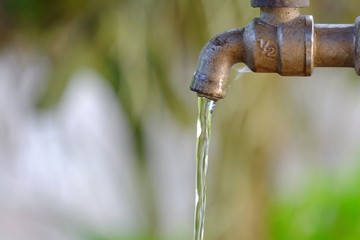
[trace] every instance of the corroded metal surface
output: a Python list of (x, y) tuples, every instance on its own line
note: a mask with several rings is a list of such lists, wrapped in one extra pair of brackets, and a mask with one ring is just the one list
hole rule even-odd
[(251, 2), (251, 6), (254, 7), (305, 7), (309, 6), (309, 0), (252, 0)]
[(314, 29), (315, 33), (315, 55), (313, 60), (316, 67), (354, 67), (355, 43), (354, 45), (355, 33), (355, 29), (354, 25), (336, 24), (316, 24)]
[(355, 69), (358, 75), (360, 75), (360, 18), (359, 16), (356, 20), (355, 27)]
[(190, 88), (201, 95), (214, 100), (220, 99), (224, 97), (226, 92), (226, 84), (230, 69), (235, 63), (242, 62), (244, 61), (243, 36), (244, 29), (237, 29), (233, 30), (230, 30), (216, 36), (209, 41), (203, 49), (200, 55), (197, 71), (194, 76), (194, 79)]
[[(260, 17), (255, 19), (244, 28), (227, 31), (216, 36), (208, 42), (201, 52), (197, 69), (190, 89), (201, 95), (216, 100), (223, 98), (226, 93), (227, 80), (231, 66), (239, 62), (243, 62), (254, 72), (278, 73), (284, 76), (307, 76), (311, 75), (314, 67), (353, 67), (360, 76), (360, 18), (356, 19), (356, 24), (314, 24), (313, 17), (300, 15), (299, 9), (286, 7), (278, 8), (262, 7)], [(253, 4), (278, 3), (296, 3), (303, 4), (309, 1), (252, 1)]]

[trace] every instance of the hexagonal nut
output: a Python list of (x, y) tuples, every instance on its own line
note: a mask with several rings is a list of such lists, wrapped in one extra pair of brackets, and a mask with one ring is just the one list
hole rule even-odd
[(246, 56), (245, 64), (254, 72), (258, 72), (275, 73), (279, 67), (277, 66), (278, 60), (278, 52), (277, 31), (277, 27), (264, 22), (260, 18), (256, 18), (245, 28), (244, 37), (244, 44), (245, 48)]

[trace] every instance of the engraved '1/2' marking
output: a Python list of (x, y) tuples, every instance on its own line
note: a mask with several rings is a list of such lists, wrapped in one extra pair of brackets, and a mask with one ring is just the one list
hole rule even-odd
[(270, 58), (272, 58), (276, 57), (276, 50), (272, 45), (270, 40), (265, 41), (263, 38), (258, 38), (259, 46), (262, 50), (261, 53), (262, 54)]

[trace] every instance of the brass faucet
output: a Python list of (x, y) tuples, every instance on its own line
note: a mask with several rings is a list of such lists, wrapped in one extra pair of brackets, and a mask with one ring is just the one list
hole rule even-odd
[(202, 50), (190, 89), (196, 92), (200, 95), (216, 101), (225, 97), (227, 81), (230, 69), (235, 63), (243, 62), (254, 72), (272, 73), (276, 72), (284, 76), (311, 76), (314, 67), (353, 67), (360, 76), (360, 16), (356, 19), (355, 24), (314, 24), (313, 16), (300, 15), (300, 8), (309, 6), (309, 0), (251, 0), (252, 7), (260, 7), (260, 17), (255, 19), (244, 28), (230, 30), (217, 35), (210, 40)]

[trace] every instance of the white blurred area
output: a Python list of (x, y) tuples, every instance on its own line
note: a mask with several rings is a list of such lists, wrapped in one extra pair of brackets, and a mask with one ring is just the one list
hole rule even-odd
[[(119, 107), (115, 96), (99, 75), (89, 69), (80, 70), (72, 77), (63, 97), (57, 106), (45, 111), (34, 111), (34, 102), (46, 83), (47, 60), (36, 54), (8, 48), (0, 54), (0, 240), (69, 240), (84, 239), (84, 233), (91, 233), (109, 235), (129, 234), (146, 229), (146, 220), (142, 203), (147, 199), (141, 199), (139, 184), (136, 174), (131, 137), (124, 117)], [(193, 158), (195, 147), (194, 131), (184, 131), (173, 122), (169, 115), (155, 116), (151, 119), (147, 119), (148, 147), (155, 193), (160, 219), (161, 230), (164, 235), (175, 232), (192, 231), (194, 171)]]
[(294, 114), (293, 118), (299, 117), (299, 120), (294, 119), (294, 123), (298, 125), (298, 129), (294, 131), (278, 155), (279, 165), (274, 167), (276, 174), (276, 187), (279, 191), (281, 195), (296, 197), (301, 193), (294, 194), (301, 189), (308, 183), (311, 176), (314, 180), (314, 174), (324, 174), (340, 179), (352, 174), (356, 174), (359, 167), (360, 145), (360, 82), (355, 75), (354, 69), (336, 68), (316, 68), (312, 76), (308, 78), (294, 78), (291, 87), (291, 95), (295, 99), (288, 104), (293, 104), (294, 110), (304, 114), (304, 116)]

